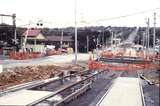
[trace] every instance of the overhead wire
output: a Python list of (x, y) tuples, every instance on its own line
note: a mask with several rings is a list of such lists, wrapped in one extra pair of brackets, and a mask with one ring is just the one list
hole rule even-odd
[[(78, 21), (78, 23), (86, 23), (84, 24), (97, 23), (107, 21), (119, 19), (128, 17), (137, 15), (142, 14), (153, 11), (158, 10), (160, 10), (160, 7), (156, 7), (158, 8), (155, 8), (147, 10), (142, 11), (129, 14), (119, 16), (108, 18), (104, 18), (95, 20), (87, 21), (83, 19), (83, 20)], [(46, 23), (51, 24), (52, 23), (52, 24), (56, 22), (44, 22), (42, 23)], [(29, 24), (25, 24), (23, 25), (19, 25), (19, 27), (22, 26), (26, 26)], [(23, 19), (18, 18), (18, 21), (22, 21)], [(35, 24), (37, 23), (33, 23), (31, 24)]]
[(96, 20), (96, 22), (101, 21), (112, 20), (122, 18), (128, 17), (136, 15), (143, 14), (148, 12), (153, 11), (160, 9), (160, 7), (158, 7), (153, 9), (152, 9), (138, 12), (130, 14), (128, 14), (120, 16), (108, 18), (104, 18), (102, 19)]

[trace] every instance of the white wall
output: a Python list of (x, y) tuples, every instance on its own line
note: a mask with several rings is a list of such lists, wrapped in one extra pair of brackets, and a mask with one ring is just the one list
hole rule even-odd
[(27, 48), (32, 48), (33, 50), (33, 52), (45, 52), (45, 46), (43, 45), (38, 45), (40, 44), (35, 45), (31, 45), (27, 44), (26, 47)]

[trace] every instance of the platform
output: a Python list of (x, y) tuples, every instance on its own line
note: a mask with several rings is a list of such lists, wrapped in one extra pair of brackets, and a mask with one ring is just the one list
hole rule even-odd
[(111, 87), (104, 95), (101, 99), (96, 106), (144, 106), (143, 103), (143, 97), (141, 93), (141, 87), (139, 81), (139, 80), (140, 79), (136, 78), (120, 77), (116, 79)]
[(9, 95), (5, 95), (1, 97), (0, 98), (0, 106), (25, 106), (33, 102), (34, 101), (35, 101), (43, 97), (44, 96), (46, 96), (52, 93), (52, 92), (45, 91), (41, 91), (27, 90), (23, 90), (16, 92), (8, 94)]

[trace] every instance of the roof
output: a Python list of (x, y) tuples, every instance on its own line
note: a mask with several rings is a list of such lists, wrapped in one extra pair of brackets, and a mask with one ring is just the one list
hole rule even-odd
[[(53, 35), (55, 36), (46, 36), (46, 39), (49, 41), (61, 41), (61, 36), (57, 36)], [(63, 41), (73, 42), (71, 41), (73, 41), (72, 36), (63, 36)]]
[[(40, 34), (40, 30), (38, 29), (31, 29), (27, 30), (21, 35), (24, 36), (28, 33), (28, 35), (26, 36), (31, 37), (35, 37), (39, 35)], [(27, 33), (27, 31), (28, 31), (28, 32)]]

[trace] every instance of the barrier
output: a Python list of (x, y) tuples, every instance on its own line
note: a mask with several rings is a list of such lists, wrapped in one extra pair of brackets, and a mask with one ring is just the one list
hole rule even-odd
[[(44, 56), (45, 55), (39, 52), (30, 52), (32, 53), (26, 52), (18, 52), (12, 51), (10, 52), (9, 53), (9, 59), (22, 60), (28, 59), (37, 58)], [(62, 54), (61, 50), (56, 51), (54, 50), (48, 50), (47, 52), (47, 56), (56, 55), (61, 55)]]
[(117, 52), (116, 51), (115, 56), (124, 56), (124, 52), (120, 51), (121, 52)]
[(114, 54), (112, 52), (106, 51), (102, 51), (101, 56), (104, 57), (112, 57)]
[(89, 60), (88, 64), (88, 68), (91, 70), (100, 70), (101, 69), (106, 70), (104, 69), (108, 70), (107, 69), (115, 71), (130, 71), (143, 70), (148, 69), (146, 70), (153, 69), (160, 69), (160, 65), (159, 64), (151, 63), (144, 63), (146, 62), (139, 64), (134, 64), (122, 65), (124, 66), (120, 65), (122, 66), (117, 65), (107, 64), (99, 62), (97, 62), (94, 60)]
[(9, 59), (22, 60), (29, 59), (42, 57), (43, 55), (39, 52), (30, 52), (32, 53), (25, 52), (27, 53), (23, 52), (19, 52), (11, 51), (9, 54)]
[[(113, 51), (103, 51), (102, 50), (101, 57), (108, 57), (112, 58), (110, 57), (122, 56), (135, 57), (145, 58), (144, 59), (146, 58), (144, 52), (145, 51), (141, 51), (133, 53), (130, 51), (129, 51), (126, 53), (123, 51), (111, 52)], [(160, 54), (149, 54), (148, 56), (147, 54), (147, 59), (154, 61), (152, 60), (160, 61)]]
[(61, 55), (62, 53), (62, 51), (60, 50), (57, 51), (53, 50), (47, 50), (47, 56), (56, 55)]

